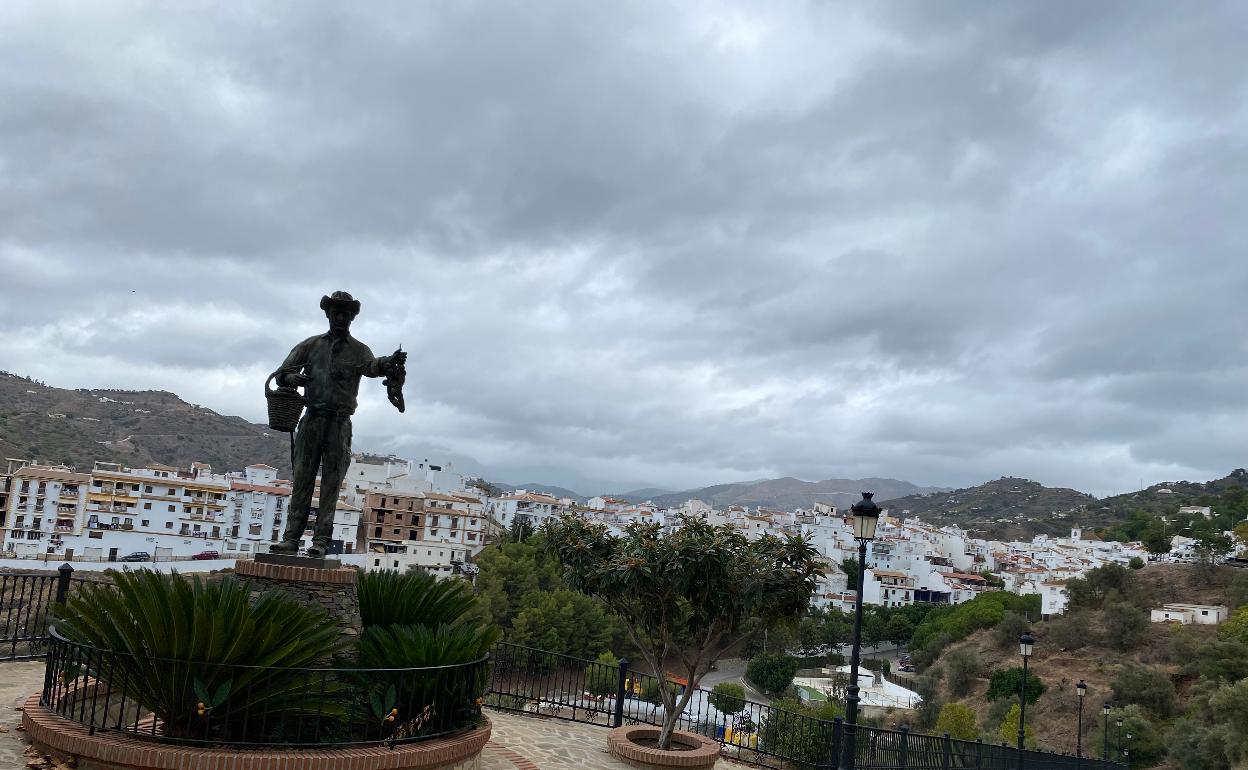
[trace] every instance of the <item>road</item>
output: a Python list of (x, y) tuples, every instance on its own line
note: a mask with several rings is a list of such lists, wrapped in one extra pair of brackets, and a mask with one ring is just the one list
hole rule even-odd
[[(700, 684), (701, 689), (711, 690), (717, 684), (724, 682), (736, 682), (744, 687), (747, 700), (766, 705), (771, 705), (773, 699), (754, 688), (744, 678), (747, 661), (737, 658), (727, 658), (719, 660), (716, 670), (706, 673)], [(892, 671), (897, 672), (899, 668), (899, 660), (902, 650), (894, 645), (883, 645), (876, 647), (863, 647), (862, 652), (862, 659), (888, 659)], [(850, 649), (847, 644), (841, 651), (848, 663)]]

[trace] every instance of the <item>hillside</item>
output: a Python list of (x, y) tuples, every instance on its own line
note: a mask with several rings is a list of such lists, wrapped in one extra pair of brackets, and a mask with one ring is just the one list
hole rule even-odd
[(1248, 489), (1248, 471), (1241, 468), (1233, 471), (1225, 477), (1205, 482), (1176, 481), (1159, 483), (1138, 491), (1104, 498), (1088, 507), (1092, 519), (1103, 518), (1109, 521), (1118, 521), (1135, 511), (1143, 511), (1153, 515), (1173, 513), (1179, 506), (1191, 505), (1212, 506), (1216, 508), (1222, 497), (1228, 493)]
[[(845, 508), (861, 498), (861, 491), (874, 491), (876, 501), (890, 500), (901, 496), (933, 491), (940, 488), (917, 486), (909, 482), (892, 479), (872, 478), (855, 480), (847, 479), (831, 479), (814, 482), (809, 482), (789, 477), (768, 480), (723, 484), (648, 497), (653, 502), (662, 507), (678, 506), (690, 499), (699, 499), (720, 509), (732, 505), (759, 506), (783, 510), (799, 508), (810, 509), (817, 501)], [(630, 496), (620, 496), (626, 499), (637, 499)]]
[(916, 516), (936, 525), (955, 524), (979, 536), (995, 539), (1028, 539), (1038, 533), (1065, 534), (1073, 524), (1089, 525), (1081, 514), (1088, 506), (1098, 503), (1094, 496), (1072, 489), (1047, 487), (1027, 479), (1005, 477), (976, 486), (945, 492), (931, 492), (900, 497), (889, 502), (888, 508), (895, 513)]
[(290, 469), (288, 436), (187, 402), (164, 391), (74, 390), (55, 388), (8, 373), (0, 373), (0, 452), (5, 456), (67, 465), (88, 470), (96, 459), (140, 467), (153, 462), (185, 468), (192, 462), (205, 462), (218, 471), (239, 470), (252, 463), (268, 463), (287, 475)]
[[(1126, 652), (1110, 647), (1105, 640), (1105, 621), (1100, 610), (1069, 618), (1062, 617), (1032, 625), (1031, 630), (1037, 641), (1028, 668), (1048, 687), (1035, 704), (1027, 706), (1027, 721), (1042, 748), (1072, 753), (1076, 746), (1076, 711), (1078, 703), (1074, 685), (1082, 679), (1088, 686), (1084, 707), (1084, 751), (1100, 738), (1097, 731), (1101, 704), (1114, 699), (1112, 685), (1124, 663), (1144, 664), (1157, 667), (1171, 680), (1177, 692), (1179, 713), (1184, 710), (1197, 678), (1189, 666), (1203, 645), (1218, 638), (1218, 629), (1212, 626), (1149, 624), (1139, 645)], [(1239, 571), (1223, 568), (1209, 581), (1202, 579), (1196, 567), (1183, 565), (1151, 565), (1137, 573), (1144, 609), (1167, 602), (1179, 602), (1236, 606), (1232, 581)], [(1021, 665), (1016, 642), (999, 646), (992, 629), (975, 632), (964, 643), (976, 651), (980, 666), (968, 695), (951, 698), (946, 686), (941, 686), (941, 700), (961, 703), (974, 709), (984, 738), (999, 741), (996, 730), (1002, 703), (995, 709), (986, 696), (991, 672)], [(949, 671), (952, 651), (964, 645), (954, 643), (933, 665)], [(1079, 638), (1074, 648), (1062, 648), (1060, 640), (1071, 636)], [(1075, 623), (1081, 631), (1073, 634), (1061, 625)], [(1163, 736), (1168, 725), (1157, 723), (1158, 734)]]

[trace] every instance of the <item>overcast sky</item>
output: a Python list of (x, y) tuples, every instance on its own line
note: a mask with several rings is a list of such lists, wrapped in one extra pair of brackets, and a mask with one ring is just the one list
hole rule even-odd
[(66, 387), (165, 389), (224, 413), (263, 421), (262, 381), (296, 342), (325, 328), (319, 296), (345, 288), (364, 303), (353, 331), (378, 354), (409, 350), (408, 413), (396, 414), (376, 381), (363, 383), (355, 447), (421, 456), (439, 452), (477, 459), (495, 480), (564, 483), (587, 495), (646, 483), (671, 488), (782, 475), (810, 478), (880, 476), (959, 487), (1010, 474), (1105, 495), (1162, 480), (1214, 478), (1245, 464), (1248, 171), (1248, 7), (1242, 3), (842, 3), (490, 2), (472, 3), (3, 3), (0, 19), (0, 367)]

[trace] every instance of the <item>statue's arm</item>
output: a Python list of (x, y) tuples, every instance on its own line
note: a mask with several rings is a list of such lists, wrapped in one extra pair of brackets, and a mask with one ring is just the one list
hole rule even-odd
[(278, 384), (282, 386), (293, 387), (304, 385), (308, 380), (307, 376), (302, 373), (303, 368), (308, 362), (308, 347), (306, 343), (300, 343), (291, 351), (283, 362), (279, 370), (283, 372), (278, 378)]

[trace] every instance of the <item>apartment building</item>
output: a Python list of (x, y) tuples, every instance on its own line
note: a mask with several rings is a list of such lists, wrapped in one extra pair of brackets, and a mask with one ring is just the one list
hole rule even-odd
[(486, 527), (485, 507), (481, 498), (468, 494), (446, 494), (434, 492), (417, 492), (373, 491), (366, 495), (362, 513), (363, 521), (360, 534), (360, 544), (371, 556), (373, 562), (365, 566), (399, 568), (418, 567), (429, 571), (452, 572), (463, 569), (484, 546)]
[[(522, 490), (517, 490), (513, 493), (500, 497), (490, 499), (487, 508), (490, 515), (505, 529), (510, 528), (518, 516), (527, 516), (534, 528), (538, 528), (550, 518), (571, 510), (575, 507), (570, 500), (564, 501), (547, 494)], [(599, 513), (613, 513), (623, 509), (624, 505), (609, 507), (594, 508), (592, 499), (590, 508)], [(611, 500), (611, 498), (595, 498), (595, 500)]]
[(79, 532), (81, 527), (81, 518), (91, 477), (62, 466), (23, 465), (16, 467), (10, 464), (11, 473), (7, 474), (9, 487), (3, 525), (0, 529), (3, 535), (3, 549), (14, 554), (29, 556), (60, 552), (63, 547), (63, 541)]

